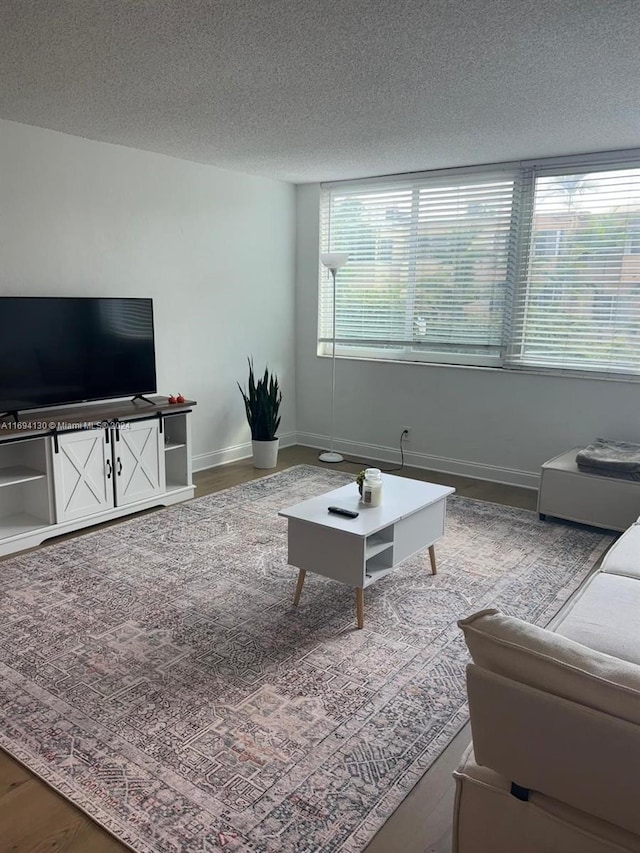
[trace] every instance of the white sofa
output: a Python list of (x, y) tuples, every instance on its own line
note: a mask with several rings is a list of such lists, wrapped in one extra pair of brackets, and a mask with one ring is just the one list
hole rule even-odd
[(457, 788), (454, 816), (454, 853), (608, 853), (640, 850), (640, 519), (613, 544), (597, 573), (585, 584), (552, 632), (489, 609), (460, 621), (473, 662), (466, 671), (473, 742), (455, 775)]

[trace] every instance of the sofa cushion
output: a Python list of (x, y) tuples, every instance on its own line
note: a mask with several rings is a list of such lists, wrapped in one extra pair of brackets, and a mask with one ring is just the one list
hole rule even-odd
[(640, 580), (640, 523), (635, 522), (611, 547), (603, 560), (601, 572), (622, 575)]
[(527, 623), (514, 617), (505, 616), (493, 609), (479, 612), (458, 623), (462, 629), (473, 660), (479, 666), (499, 675), (636, 724), (640, 724), (640, 666), (591, 649), (563, 636)]
[(601, 573), (596, 575), (560, 621), (555, 627), (556, 632), (567, 638), (597, 651), (640, 665), (640, 580), (616, 574)]

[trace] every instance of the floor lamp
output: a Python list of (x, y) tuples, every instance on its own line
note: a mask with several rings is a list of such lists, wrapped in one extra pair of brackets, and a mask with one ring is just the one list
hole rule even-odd
[(332, 463), (338, 463), (343, 461), (343, 456), (334, 451), (334, 414), (335, 392), (335, 381), (336, 359), (335, 351), (336, 339), (336, 278), (337, 270), (344, 266), (348, 260), (348, 254), (344, 253), (323, 253), (320, 258), (322, 263), (331, 273), (333, 281), (332, 308), (332, 380), (331, 403), (331, 430), (330, 451), (322, 452), (319, 456), (320, 461)]

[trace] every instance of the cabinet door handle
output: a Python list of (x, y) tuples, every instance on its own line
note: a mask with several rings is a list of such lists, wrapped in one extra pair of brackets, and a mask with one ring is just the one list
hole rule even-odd
[(107, 459), (106, 461), (107, 475), (107, 479), (110, 479), (112, 475), (112, 465), (111, 460)]
[(117, 457), (117, 466), (118, 464), (117, 474), (119, 477), (122, 473), (122, 469), (123, 469), (122, 463), (120, 457)]

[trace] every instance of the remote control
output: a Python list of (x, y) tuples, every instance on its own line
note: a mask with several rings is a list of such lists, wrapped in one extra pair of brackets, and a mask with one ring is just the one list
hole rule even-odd
[(356, 518), (359, 516), (359, 512), (335, 506), (330, 506), (328, 509), (329, 513), (341, 515), (350, 518)]

